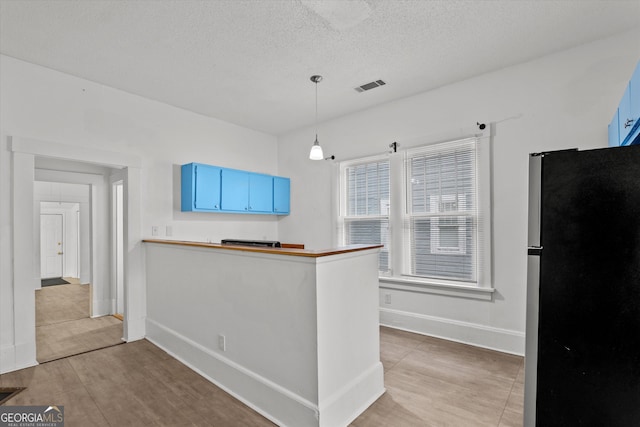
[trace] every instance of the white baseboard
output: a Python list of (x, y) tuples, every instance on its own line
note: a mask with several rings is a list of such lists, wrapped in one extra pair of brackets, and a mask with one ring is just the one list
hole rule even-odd
[(463, 343), (507, 353), (523, 356), (525, 347), (525, 334), (521, 332), (443, 318), (385, 308), (380, 307), (380, 324), (389, 327)]
[[(352, 422), (380, 397), (385, 392), (384, 383), (384, 374), (382, 362), (378, 362), (335, 393), (319, 402), (320, 414), (319, 425), (324, 427), (347, 426)], [(358, 409), (353, 410), (354, 407)]]
[(284, 388), (203, 346), (148, 318), (146, 318), (146, 338), (195, 371), (230, 394), (273, 422), (281, 426), (318, 426), (318, 406), (289, 390)]
[(111, 309), (111, 299), (102, 299), (100, 300), (95, 300), (91, 303), (93, 304), (92, 318), (105, 316), (112, 314)]

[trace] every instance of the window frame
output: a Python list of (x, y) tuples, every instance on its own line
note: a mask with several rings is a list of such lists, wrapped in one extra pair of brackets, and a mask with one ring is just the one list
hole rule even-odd
[[(401, 275), (422, 280), (442, 280), (457, 284), (472, 284), (479, 285), (478, 262), (478, 221), (479, 212), (478, 205), (480, 197), (478, 193), (478, 138), (466, 138), (458, 140), (448, 141), (409, 148), (403, 151), (404, 196), (403, 227), (404, 262)], [(467, 258), (467, 262), (471, 264), (470, 277), (451, 277), (444, 273), (440, 275), (434, 272), (428, 275), (415, 272), (418, 259), (411, 253), (416, 238), (415, 223), (421, 219), (429, 222), (431, 238), (429, 242), (429, 252), (432, 258), (447, 257), (451, 260), (461, 257)], [(426, 187), (418, 200), (424, 200), (422, 208), (413, 213), (414, 182), (413, 165), (415, 160), (426, 162), (421, 168), (427, 173), (427, 164), (434, 159), (440, 170), (434, 174), (437, 179), (436, 194), (429, 194)], [(448, 156), (454, 155), (454, 168), (458, 169), (459, 152), (462, 161), (467, 163), (468, 174), (456, 173), (454, 180), (454, 193), (443, 192), (442, 176), (452, 174), (447, 170), (442, 171), (440, 161)], [(458, 247), (445, 247), (440, 244), (440, 220), (457, 219), (458, 227)], [(460, 181), (464, 182), (465, 177), (471, 181), (460, 190), (458, 185)], [(453, 203), (454, 209), (442, 209), (443, 203)], [(429, 183), (427, 175), (421, 177), (425, 186)], [(471, 226), (470, 235), (467, 235), (467, 228)], [(448, 201), (442, 199), (447, 196)], [(468, 254), (467, 247), (471, 249)]]
[[(381, 214), (377, 215), (348, 215), (348, 181), (346, 178), (346, 172), (348, 168), (375, 163), (379, 163), (384, 161), (389, 162), (389, 181), (391, 173), (389, 157), (386, 155), (377, 155), (340, 162), (339, 167), (339, 178), (338, 176), (340, 198), (339, 201), (339, 209), (337, 222), (339, 231), (338, 240), (342, 246), (346, 244), (346, 224), (350, 222), (372, 220), (386, 221), (387, 225), (387, 242), (381, 250), (381, 253), (386, 253), (388, 261), (388, 270), (379, 270), (379, 275), (385, 276), (390, 274), (392, 262), (392, 255), (389, 243), (391, 239), (390, 212), (390, 202), (387, 203), (386, 210), (386, 215), (382, 214), (383, 210), (381, 205), (380, 210)], [(389, 183), (389, 193), (391, 193), (390, 182)]]
[[(491, 134), (489, 126), (484, 132), (470, 133), (467, 137), (444, 140), (428, 143), (426, 138), (415, 139), (402, 144), (408, 147), (396, 152), (347, 160), (339, 163), (338, 172), (338, 187), (337, 232), (339, 244), (344, 244), (344, 225), (343, 214), (346, 204), (346, 183), (343, 177), (344, 167), (389, 158), (389, 176), (390, 206), (387, 217), (389, 225), (388, 238), (389, 272), (379, 274), (379, 283), (381, 289), (395, 289), (484, 300), (491, 300), (493, 292), (492, 260), (491, 150)], [(472, 138), (476, 140), (476, 169), (477, 213), (476, 220), (477, 234), (475, 243), (478, 249), (476, 281), (471, 283), (467, 281), (420, 277), (407, 274), (406, 263), (410, 258), (404, 234), (407, 208), (409, 201), (406, 166), (407, 151), (440, 144), (453, 143)]]

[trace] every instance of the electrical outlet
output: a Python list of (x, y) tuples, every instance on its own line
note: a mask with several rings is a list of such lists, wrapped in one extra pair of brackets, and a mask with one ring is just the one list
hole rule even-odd
[(218, 346), (220, 350), (225, 351), (226, 351), (226, 339), (224, 335), (220, 334), (218, 336)]
[(391, 304), (391, 294), (386, 293), (388, 294), (384, 294), (384, 303), (387, 304)]
[(152, 236), (158, 236), (159, 234), (159, 227), (157, 226), (152, 226)]

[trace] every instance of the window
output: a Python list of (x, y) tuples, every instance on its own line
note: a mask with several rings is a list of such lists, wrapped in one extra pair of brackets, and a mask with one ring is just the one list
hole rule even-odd
[(405, 217), (405, 239), (406, 251), (409, 255), (405, 274), (420, 277), (450, 279), (468, 282), (476, 282), (476, 237), (477, 233), (476, 190), (476, 159), (475, 140), (466, 140), (423, 147), (406, 151), (406, 165), (408, 202)]
[(389, 247), (388, 243), (390, 194), (389, 179), (389, 158), (373, 158), (371, 159), (345, 163), (341, 163), (341, 181), (343, 185), (340, 222), (343, 236), (342, 240), (344, 244), (384, 244), (379, 256), (379, 270), (383, 273), (389, 271)]
[(398, 283), (402, 286), (454, 286), (460, 288), (478, 288), (490, 292), (490, 195), (489, 190), (490, 178), (489, 138), (482, 134), (472, 138), (411, 148), (394, 154), (342, 162), (340, 168), (340, 184), (341, 198), (339, 220), (340, 240), (342, 244), (377, 243), (385, 245), (380, 255), (381, 283)]

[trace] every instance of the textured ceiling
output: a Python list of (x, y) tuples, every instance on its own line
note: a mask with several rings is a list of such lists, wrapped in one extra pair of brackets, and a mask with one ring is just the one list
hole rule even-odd
[[(308, 77), (318, 73), (325, 77), (318, 87), (320, 121), (367, 108), (618, 33), (640, 27), (640, 0), (627, 1), (579, 0), (534, 1), (520, 0), (471, 1), (331, 0), (103, 1), (0, 0), (0, 53), (212, 117), (276, 135), (314, 123), (314, 88)], [(381, 78), (387, 85), (359, 94), (353, 88)]]

